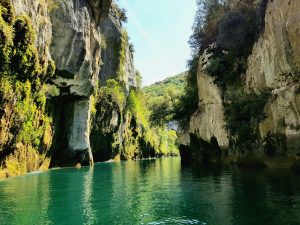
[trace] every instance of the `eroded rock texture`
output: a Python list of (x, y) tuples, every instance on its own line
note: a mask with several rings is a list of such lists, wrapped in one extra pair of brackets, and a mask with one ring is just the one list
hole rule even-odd
[(260, 133), (263, 138), (274, 135), (280, 135), (286, 138), (288, 154), (292, 155), (296, 155), (300, 153), (300, 89), (300, 11), (300, 1), (281, 1), (277, 0), (268, 2), (265, 20), (265, 30), (255, 45), (251, 56), (248, 61), (248, 70), (246, 74), (246, 85), (249, 90), (254, 90), (258, 92), (267, 88), (272, 89), (272, 95), (265, 109), (267, 116), (265, 120), (260, 124)]
[[(73, 110), (68, 110), (69, 114), (64, 118), (72, 118), (69, 124), (69, 130), (66, 130), (65, 138), (69, 141), (68, 146), (68, 150), (74, 153), (75, 157), (81, 161), (86, 161), (87, 159), (92, 163), (93, 161), (89, 141), (89, 116), (90, 112), (89, 108), (89, 99), (93, 92), (99, 72), (101, 63), (100, 59), (101, 57), (101, 34), (99, 26), (99, 19), (93, 15), (101, 15), (101, 7), (99, 6), (92, 9), (86, 1), (72, 1), (67, 0), (63, 1), (58, 1), (52, 10), (50, 14), (52, 25), (52, 41), (50, 50), (57, 67), (57, 78), (52, 81), (63, 90), (61, 95), (73, 98)], [(64, 107), (58, 109), (60, 113), (64, 113)], [(64, 101), (63, 96), (60, 101)], [(60, 123), (66, 122), (61, 120)], [(64, 125), (56, 125), (59, 127)]]
[(215, 78), (208, 75), (205, 71), (206, 67), (209, 62), (209, 54), (204, 53), (200, 59), (197, 77), (198, 91), (199, 103), (199, 107), (197, 111), (192, 115), (190, 122), (190, 132), (200, 137), (205, 141), (210, 142), (212, 138), (216, 138), (220, 147), (223, 149), (227, 149), (229, 144), (228, 133), (226, 129), (226, 124), (224, 116), (224, 109), (222, 96), (222, 92), (219, 87), (215, 82)]
[[(78, 163), (93, 164), (93, 157), (90, 144), (91, 122), (91, 112), (93, 96), (96, 90), (105, 84), (106, 80), (113, 78), (121, 80), (126, 87), (125, 92), (129, 93), (129, 89), (136, 86), (135, 70), (133, 63), (133, 55), (128, 44), (128, 37), (122, 26), (120, 15), (120, 8), (109, 0), (10, 0), (0, 0), (12, 4), (16, 15), (24, 15), (28, 17), (35, 33), (35, 46), (38, 51), (41, 64), (48, 65), (53, 60), (56, 66), (55, 76), (45, 82), (54, 86), (59, 90), (60, 94), (47, 98), (47, 111), (51, 119), (51, 126), (47, 128), (47, 152), (43, 153), (45, 158), (45, 164), (39, 159), (35, 161), (30, 159), (30, 163), (36, 165), (23, 169), (19, 174), (37, 170), (41, 167), (48, 168), (51, 158), (51, 166), (58, 166), (74, 165)], [(112, 108), (112, 125), (119, 122)], [(12, 159), (14, 163), (22, 159), (16, 155)]]
[[(261, 109), (265, 116), (257, 125), (254, 119), (250, 121), (250, 127), (254, 124), (258, 126), (258, 132), (256, 140), (249, 144), (247, 148), (239, 149), (238, 142), (238, 137), (229, 131), (228, 126), (228, 122), (224, 113), (224, 106), (231, 102), (224, 102), (224, 91), (222, 87), (214, 82), (214, 77), (206, 75), (205, 68), (207, 63), (210, 64), (209, 56), (205, 52), (200, 59), (198, 72), (199, 108), (191, 118), (189, 128), (182, 136), (182, 148), (186, 151), (185, 147), (188, 143), (191, 149), (194, 145), (198, 150), (192, 152), (202, 151), (202, 148), (207, 147), (208, 151), (213, 149), (215, 144), (221, 149), (223, 149), (223, 156), (234, 162), (244, 162), (249, 163), (247, 159), (258, 161), (263, 164), (271, 166), (290, 167), (297, 161), (300, 155), (300, 85), (299, 81), (300, 77), (300, 2), (293, 0), (285, 1), (277, 0), (267, 1), (267, 6), (265, 16), (265, 25), (256, 42), (248, 59), (246, 72), (243, 76), (243, 85), (242, 89), (247, 93), (251, 93), (255, 92), (258, 96), (265, 92), (269, 92), (270, 96), (265, 106)], [(249, 140), (251, 135), (249, 132)]]

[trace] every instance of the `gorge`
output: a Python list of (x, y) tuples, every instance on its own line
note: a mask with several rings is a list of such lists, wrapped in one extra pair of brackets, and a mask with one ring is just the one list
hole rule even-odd
[[(140, 88), (141, 76), (134, 67), (133, 53), (134, 49), (122, 24), (127, 20), (124, 10), (110, 0), (93, 1), (65, 0), (61, 1), (49, 0), (1, 0), (1, 108), (0, 145), (1, 177), (8, 177), (59, 166), (92, 165), (94, 161), (100, 161), (143, 158), (177, 154), (174, 145), (174, 134), (149, 119), (158, 118), (161, 110), (167, 113), (168, 121), (176, 120), (180, 122), (179, 136), (178, 140), (183, 163), (195, 160), (210, 161), (219, 160), (242, 165), (299, 168), (300, 147), (299, 78), (299, 15), (300, 4), (296, 1), (244, 1), (232, 0), (227, 3), (216, 1), (204, 1), (201, 24), (196, 27), (191, 42), (194, 52), (184, 96), (173, 104), (171, 110), (157, 107), (158, 113), (150, 115), (142, 101), (144, 97)], [(217, 14), (214, 20), (209, 16)]]
[(159, 149), (161, 142), (154, 134), (143, 113), (139, 97), (139, 83), (141, 78), (134, 68), (132, 48), (126, 31), (121, 25), (126, 19), (125, 12), (110, 0), (89, 1), (73, 0), (56, 1), (52, 0), (19, 0), (13, 1), (1, 0), (1, 108), (0, 145), (1, 177), (10, 177), (30, 172), (59, 166), (92, 165), (94, 161), (99, 161), (141, 158), (161, 154)]
[[(0, 225), (47, 224), (69, 225), (96, 224), (147, 224), (254, 225), (299, 225), (300, 221), (300, 0), (198, 0), (192, 1), (166, 0), (0, 0)], [(187, 33), (187, 13), (196, 12), (189, 42), (191, 55), (185, 71), (177, 65), (186, 51), (176, 37)], [(158, 70), (161, 81), (157, 81), (154, 73), (150, 79), (155, 83), (144, 87), (146, 74)], [(162, 65), (175, 76), (163, 79)], [(172, 49), (167, 55), (162, 43)], [(144, 64), (147, 72), (136, 70)], [(145, 51), (141, 51), (140, 45), (148, 45)], [(137, 33), (142, 39), (136, 39)]]

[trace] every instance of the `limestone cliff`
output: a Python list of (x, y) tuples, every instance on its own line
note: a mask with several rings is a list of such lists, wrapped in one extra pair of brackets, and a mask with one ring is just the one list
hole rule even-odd
[[(108, 138), (101, 138), (101, 135), (90, 135), (95, 126), (103, 130), (110, 129), (111, 126), (122, 125), (123, 123), (118, 116), (118, 107), (115, 105), (108, 109), (108, 115), (106, 115), (110, 121), (109, 123), (101, 123), (101, 121), (95, 121), (94, 117), (96, 113), (106, 114), (102, 111), (98, 111), (103, 108), (102, 102), (97, 95), (100, 91), (99, 89), (106, 85), (106, 81), (110, 79), (114, 79), (127, 87), (119, 92), (126, 98), (131, 88), (136, 86), (135, 70), (133, 62), (133, 54), (130, 50), (127, 34), (122, 25), (121, 16), (121, 12), (117, 5), (110, 1), (106, 0), (104, 1), (63, 1), (57, 2), (55, 8), (51, 11), (50, 16), (52, 23), (53, 36), (50, 50), (54, 60), (57, 64), (56, 77), (53, 81), (61, 90), (61, 96), (54, 100), (54, 109), (56, 132), (53, 146), (54, 152), (54, 157), (53, 164), (64, 165), (68, 160), (84, 163), (93, 162), (93, 155), (99, 148), (107, 143), (112, 144), (112, 140)], [(96, 154), (96, 161), (112, 159), (113, 153), (108, 157)], [(93, 145), (91, 150), (91, 143), (99, 143), (100, 140), (100, 145)], [(113, 130), (111, 135), (117, 135), (115, 130)], [(125, 99), (123, 104), (127, 104)], [(100, 100), (100, 105), (96, 103)]]
[(111, 1), (56, 1), (55, 2), (49, 14), (52, 24), (52, 40), (50, 50), (52, 56), (57, 66), (56, 77), (51, 81), (60, 88), (61, 94), (58, 98), (54, 100), (54, 105), (58, 105), (61, 107), (54, 107), (56, 133), (54, 143), (55, 158), (59, 159), (57, 164), (64, 164), (60, 161), (72, 161), (87, 162), (93, 163), (93, 159), (91, 151), (89, 138), (90, 130), (89, 126), (90, 116), (90, 99), (98, 82), (99, 78), (101, 63), (101, 43), (104, 42), (100, 26), (101, 20), (108, 16), (111, 5)]
[(224, 116), (224, 109), (222, 96), (222, 92), (218, 86), (215, 82), (215, 78), (208, 75), (205, 71), (206, 67), (209, 62), (210, 55), (205, 52), (200, 59), (200, 63), (197, 81), (199, 102), (199, 106), (197, 111), (193, 114), (190, 120), (190, 132), (191, 132), (209, 143), (214, 136), (218, 141), (219, 146), (223, 149), (227, 149), (229, 144), (228, 133), (226, 130), (226, 124)]
[[(246, 69), (241, 75), (241, 82), (233, 85), (224, 85), (224, 81), (220, 81), (221, 74), (214, 76), (208, 74), (207, 66), (214, 64), (211, 49), (207, 49), (199, 59), (199, 66), (197, 75), (199, 104), (198, 110), (191, 117), (189, 126), (182, 136), (182, 152), (186, 153), (186, 145), (190, 146), (192, 157), (199, 159), (207, 156), (206, 151), (210, 152), (217, 149), (213, 155), (235, 162), (243, 164), (262, 164), (270, 166), (291, 167), (299, 160), (300, 152), (300, 85), (299, 81), (300, 77), (300, 54), (299, 47), (300, 1), (288, 1), (274, 0), (267, 2), (264, 20), (264, 28), (260, 33), (253, 46), (246, 63)], [(238, 59), (234, 65), (234, 68), (238, 67)], [(224, 50), (222, 54), (227, 54)]]
[(253, 48), (253, 51), (248, 60), (248, 69), (246, 73), (246, 88), (249, 90), (254, 90), (258, 92), (265, 89), (271, 89), (272, 93), (270, 99), (265, 107), (266, 117), (259, 125), (260, 133), (262, 138), (266, 138), (273, 135), (283, 135), (286, 139), (286, 143), (288, 151), (287, 155), (299, 155), (300, 151), (300, 66), (300, 14), (300, 1), (277, 1), (270, 1), (266, 11), (265, 26), (265, 30)]
[[(74, 165), (77, 163), (92, 164), (94, 160), (89, 138), (100, 138), (94, 136), (90, 136), (93, 113), (95, 113), (95, 95), (105, 84), (108, 79), (116, 79), (125, 87), (122, 92), (126, 98), (131, 89), (136, 87), (137, 83), (132, 54), (126, 33), (122, 27), (121, 17), (122, 12), (115, 3), (110, 0), (1, 0), (1, 15), (4, 19), (0, 31), (9, 38), (11, 22), (6, 20), (7, 14), (22, 18), (24, 17), (28, 26), (32, 30), (33, 44), (29, 46), (33, 53), (38, 52), (36, 60), (41, 68), (41, 76), (37, 70), (32, 73), (33, 78), (29, 80), (7, 76), (5, 71), (0, 71), (1, 84), (4, 88), (1, 98), (0, 156), (1, 168), (0, 176), (13, 176), (40, 169), (46, 169), (50, 166)], [(26, 112), (18, 111), (18, 117), (14, 116), (18, 102), (27, 107), (28, 101), (32, 102), (30, 119), (21, 114)], [(24, 86), (28, 92), (28, 99), (13, 91), (15, 85)], [(116, 109), (112, 108), (112, 117), (111, 124), (104, 124), (109, 127), (116, 123), (124, 123), (116, 119)], [(33, 133), (29, 138), (22, 138), (29, 131)], [(13, 36), (17, 37), (19, 31), (14, 28)], [(2, 53), (6, 54), (5, 49), (1, 47)], [(20, 126), (14, 125), (21, 120)], [(44, 103), (40, 106), (40, 97)], [(30, 143), (36, 139), (36, 144)], [(20, 99), (15, 99), (18, 94)], [(16, 84), (14, 84), (14, 80), (18, 80)], [(36, 117), (36, 123), (32, 122)]]

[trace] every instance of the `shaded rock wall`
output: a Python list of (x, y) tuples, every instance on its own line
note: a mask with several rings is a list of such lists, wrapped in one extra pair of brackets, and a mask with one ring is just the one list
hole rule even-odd
[(300, 85), (300, 32), (300, 1), (269, 1), (266, 13), (265, 22), (265, 30), (255, 45), (252, 54), (248, 60), (248, 69), (246, 73), (246, 86), (248, 90), (253, 90), (259, 92), (267, 88), (271, 89), (272, 95), (265, 109), (267, 116), (264, 121), (260, 124), (260, 132), (263, 139), (270, 135), (282, 135), (286, 137), (288, 154), (295, 155), (300, 153), (300, 95), (299, 91)]
[[(91, 111), (93, 106), (93, 95), (96, 89), (104, 85), (106, 80), (110, 78), (117, 78), (119, 69), (122, 63), (123, 73), (122, 79), (127, 89), (123, 91), (128, 94), (130, 87), (136, 87), (135, 72), (133, 64), (133, 55), (127, 44), (122, 58), (117, 54), (124, 37), (124, 31), (120, 19), (120, 12), (117, 6), (110, 0), (42, 0), (38, 1), (28, 0), (6, 0), (12, 3), (17, 15), (27, 15), (31, 21), (36, 35), (35, 45), (37, 49), (42, 63), (47, 63), (51, 60), (55, 61), (56, 69), (55, 76), (46, 82), (57, 87), (59, 91), (59, 96), (52, 97), (47, 99), (47, 109), (51, 115), (51, 122), (52, 126), (49, 132), (51, 143), (47, 143), (47, 164), (44, 168), (48, 167), (51, 159), (51, 166), (75, 165), (76, 163), (93, 164), (93, 157), (90, 142)], [(28, 171), (22, 170), (22, 173), (37, 170), (40, 165), (38, 165)], [(111, 123), (119, 122), (115, 118)], [(16, 157), (16, 161), (21, 160)]]
[[(130, 50), (127, 33), (121, 26), (121, 22), (119, 18), (119, 10), (115, 4), (110, 8), (109, 14), (107, 17), (102, 19), (100, 23), (100, 28), (102, 33), (102, 37), (105, 39), (105, 43), (102, 49), (101, 53), (101, 57), (102, 63), (99, 78), (99, 86), (104, 85), (106, 80), (118, 77), (118, 79), (122, 80), (126, 85), (127, 91), (131, 87), (137, 87), (134, 64), (133, 60), (134, 60), (133, 54)], [(123, 70), (124, 74), (120, 74), (120, 69)], [(123, 56), (119, 54), (123, 51)], [(124, 45), (122, 47), (122, 41)], [(120, 49), (123, 47), (125, 49)]]
[[(210, 138), (215, 137), (220, 148), (223, 149), (223, 156), (233, 162), (244, 162), (248, 164), (248, 159), (270, 166), (290, 167), (296, 162), (300, 155), (300, 109), (299, 86), (300, 72), (299, 55), (300, 57), (299, 47), (300, 2), (296, 1), (288, 1), (274, 0), (268, 2), (265, 17), (265, 28), (254, 45), (248, 60), (246, 73), (243, 75), (244, 79), (243, 89), (247, 92), (255, 92), (258, 96), (265, 91), (271, 92), (268, 102), (262, 110), (266, 116), (258, 123), (258, 131), (259, 135), (256, 141), (245, 151), (241, 151), (237, 145), (232, 144), (237, 142), (236, 138), (228, 129), (226, 118), (224, 115), (224, 101), (222, 89), (215, 84), (214, 78), (205, 74), (205, 69), (206, 63), (209, 63), (208, 55), (205, 53), (200, 57), (198, 74), (199, 102), (199, 108), (191, 118), (189, 128), (182, 134), (182, 146), (185, 151), (188, 143), (192, 146), (191, 139), (195, 136), (200, 140), (212, 144)], [(200, 143), (198, 150), (204, 145)], [(210, 144), (208, 148), (213, 148)]]
[(216, 138), (220, 147), (224, 149), (228, 148), (229, 142), (228, 133), (226, 129), (226, 124), (224, 116), (224, 108), (223, 103), (222, 92), (218, 86), (215, 82), (215, 78), (208, 76), (205, 70), (209, 62), (209, 54), (204, 53), (200, 59), (197, 77), (199, 104), (198, 110), (193, 114), (190, 120), (190, 132), (197, 135), (199, 137), (208, 142), (210, 142), (212, 138)]

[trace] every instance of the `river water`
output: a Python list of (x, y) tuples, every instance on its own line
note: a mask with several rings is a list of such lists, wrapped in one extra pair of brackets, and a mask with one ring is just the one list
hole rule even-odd
[(263, 170), (259, 171), (240, 169), (234, 167), (222, 168), (186, 168), (181, 166), (180, 158), (166, 158), (162, 159), (114, 163), (100, 163), (91, 168), (51, 170), (43, 173), (37, 173), (15, 178), (0, 181), (0, 224), (24, 224), (28, 225), (39, 224), (43, 225), (52, 224), (68, 224), (72, 225), (87, 224), (126, 224), (130, 225), (139, 224), (170, 224), (233, 225), (300, 225), (300, 176), (288, 170)]

